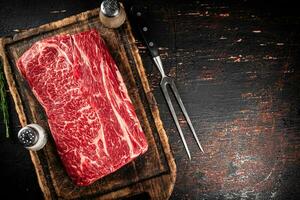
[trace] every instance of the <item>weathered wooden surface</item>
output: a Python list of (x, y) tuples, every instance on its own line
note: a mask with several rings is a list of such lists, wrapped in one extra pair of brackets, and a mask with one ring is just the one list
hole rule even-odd
[[(299, 146), (300, 118), (299, 107), (300, 103), (299, 50), (299, 21), (298, 7), (291, 1), (259, 1), (255, 0), (241, 1), (216, 1), (212, 0), (190, 1), (129, 0), (136, 5), (148, 5), (153, 17), (149, 20), (154, 30), (157, 34), (156, 40), (161, 48), (161, 55), (167, 72), (176, 78), (178, 88), (206, 152), (202, 155), (198, 150), (186, 125), (187, 138), (189, 145), (192, 150), (193, 161), (189, 162), (158, 85), (159, 81), (159, 73), (152, 64), (147, 54), (143, 53), (143, 61), (146, 68), (151, 87), (154, 92), (178, 167), (177, 174), (177, 180), (171, 199), (299, 199), (300, 177), (300, 153)], [(49, 14), (41, 14), (39, 19), (49, 20)], [(21, 22), (16, 28), (24, 27)], [(20, 156), (14, 160), (21, 162)]]
[(1, 56), (3, 59), (5, 73), (10, 91), (13, 97), (21, 125), (23, 126), (29, 123), (37, 123), (48, 129), (47, 118), (42, 108), (33, 95), (26, 82), (17, 69), (15, 64), (17, 60), (34, 42), (53, 35), (79, 32), (94, 28), (98, 30), (105, 41), (111, 53), (119, 68), (127, 87), (143, 129), (146, 135), (149, 146), (148, 150), (143, 156), (139, 157), (132, 162), (111, 175), (107, 176), (87, 187), (79, 187), (73, 184), (67, 175), (60, 161), (55, 148), (55, 144), (50, 136), (50, 140), (42, 150), (38, 152), (30, 152), (31, 157), (36, 170), (39, 183), (46, 199), (54, 199), (61, 198), (65, 199), (86, 198), (114, 199), (128, 197), (143, 193), (147, 193), (151, 199), (165, 199), (169, 197), (171, 193), (175, 182), (176, 174), (176, 169), (172, 154), (170, 150), (167, 138), (159, 116), (159, 112), (152, 94), (149, 88), (148, 81), (143, 69), (143, 65), (135, 45), (135, 40), (132, 35), (130, 27), (127, 21), (122, 28), (116, 31), (103, 27), (100, 22), (98, 14), (100, 10), (96, 9), (52, 23), (44, 25), (40, 27), (24, 31), (11, 37), (8, 37), (1, 40)]
[(188, 134), (187, 141), (192, 151), (192, 162), (188, 161), (182, 144), (159, 88), (159, 72), (154, 68), (147, 68), (150, 84), (155, 94), (177, 163), (178, 169), (177, 180), (172, 197), (174, 199), (276, 199), (299, 199), (300, 134), (299, 115), (299, 57), (299, 17), (289, 17), (273, 15), (267, 12), (252, 9), (245, 4), (219, 3), (208, 1), (173, 1), (149, 6), (153, 16), (151, 19), (157, 33), (157, 40), (161, 47), (161, 54), (167, 73), (176, 78), (177, 86), (193, 122), (205, 151), (205, 155), (199, 151), (183, 118), (181, 123)]

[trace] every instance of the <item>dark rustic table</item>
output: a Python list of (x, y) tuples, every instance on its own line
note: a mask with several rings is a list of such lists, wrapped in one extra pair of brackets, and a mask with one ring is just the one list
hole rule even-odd
[[(258, 1), (161, 1), (157, 0), (149, 1), (132, 0), (124, 2), (139, 5), (148, 5), (151, 15), (150, 22), (156, 34), (156, 40), (160, 47), (162, 59), (168, 74), (176, 79), (177, 86), (205, 150), (205, 155), (199, 151), (186, 124), (182, 115), (179, 117), (192, 153), (192, 162), (188, 159), (159, 87), (160, 76), (147, 54), (142, 52), (143, 59), (154, 92), (161, 111), (161, 115), (175, 156), (178, 170), (176, 184), (171, 199), (300, 199), (300, 74), (299, 70), (300, 20), (296, 4), (291, 2), (271, 3), (262, 3)], [(9, 35), (19, 30), (37, 26), (100, 6), (100, 1), (84, 0), (61, 1), (57, 0), (47, 1), (29, 0), (25, 1), (11, 0), (0, 0), (0, 36)], [(12, 199), (20, 196), (24, 199), (38, 199), (42, 197), (28, 152), (16, 142), (16, 133), (20, 127), (11, 103), (10, 106), (12, 130), (11, 139), (4, 139), (3, 125), (1, 120), (0, 153), (0, 198), (8, 196)]]

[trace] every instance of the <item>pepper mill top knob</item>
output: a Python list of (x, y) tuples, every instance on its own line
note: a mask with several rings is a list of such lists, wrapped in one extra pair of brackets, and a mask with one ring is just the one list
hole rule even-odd
[(101, 4), (101, 8), (100, 8), (102, 13), (106, 16), (109, 17), (114, 17), (118, 15), (119, 15), (120, 10), (120, 6), (117, 0), (104, 0)]
[(39, 137), (37, 136), (39, 136), (36, 130), (28, 126), (25, 127), (25, 128), (20, 131), (18, 135), (18, 140), (19, 138), (20, 143), (26, 147), (34, 146), (33, 145), (37, 142)]
[(124, 8), (122, 4), (120, 4), (118, 0), (104, 0), (101, 4), (100, 8), (100, 12), (99, 14), (100, 20), (103, 25), (108, 28), (117, 28), (119, 27), (125, 22), (126, 16)]
[(21, 129), (19, 131), (17, 136), (19, 141), (26, 149), (36, 151), (42, 149), (45, 145), (47, 141), (47, 135), (44, 129), (44, 128), (37, 124), (29, 124), (27, 125)]

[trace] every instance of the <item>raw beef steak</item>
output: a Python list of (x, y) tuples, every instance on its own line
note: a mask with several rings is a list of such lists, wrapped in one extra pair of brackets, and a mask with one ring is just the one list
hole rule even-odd
[(100, 178), (115, 171), (146, 151), (148, 147), (146, 139), (139, 122), (122, 77), (106, 46), (96, 30), (91, 30), (86, 32), (70, 35), (59, 35), (37, 42), (19, 58), (17, 65), (22, 74), (26, 79), (34, 94), (46, 112), (50, 129), (62, 161), (68, 174), (77, 185), (83, 186), (88, 185)]

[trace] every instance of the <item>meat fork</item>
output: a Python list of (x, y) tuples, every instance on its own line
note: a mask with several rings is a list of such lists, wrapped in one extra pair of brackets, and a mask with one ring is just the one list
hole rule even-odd
[(154, 62), (161, 74), (161, 80), (160, 85), (165, 98), (172, 115), (173, 119), (178, 130), (182, 141), (184, 145), (187, 154), (190, 160), (191, 160), (191, 155), (187, 144), (183, 133), (181, 128), (175, 111), (169, 94), (168, 91), (167, 86), (169, 85), (182, 111), (191, 130), (199, 148), (204, 154), (204, 151), (200, 143), (188, 114), (183, 103), (176, 86), (173, 78), (166, 75), (164, 71), (163, 65), (161, 59), (159, 55), (158, 49), (155, 43), (150, 39), (149, 34), (149, 27), (145, 25), (145, 17), (143, 17), (144, 13), (143, 11), (139, 10), (132, 10), (133, 14), (136, 18), (137, 25), (143, 39), (151, 55)]

